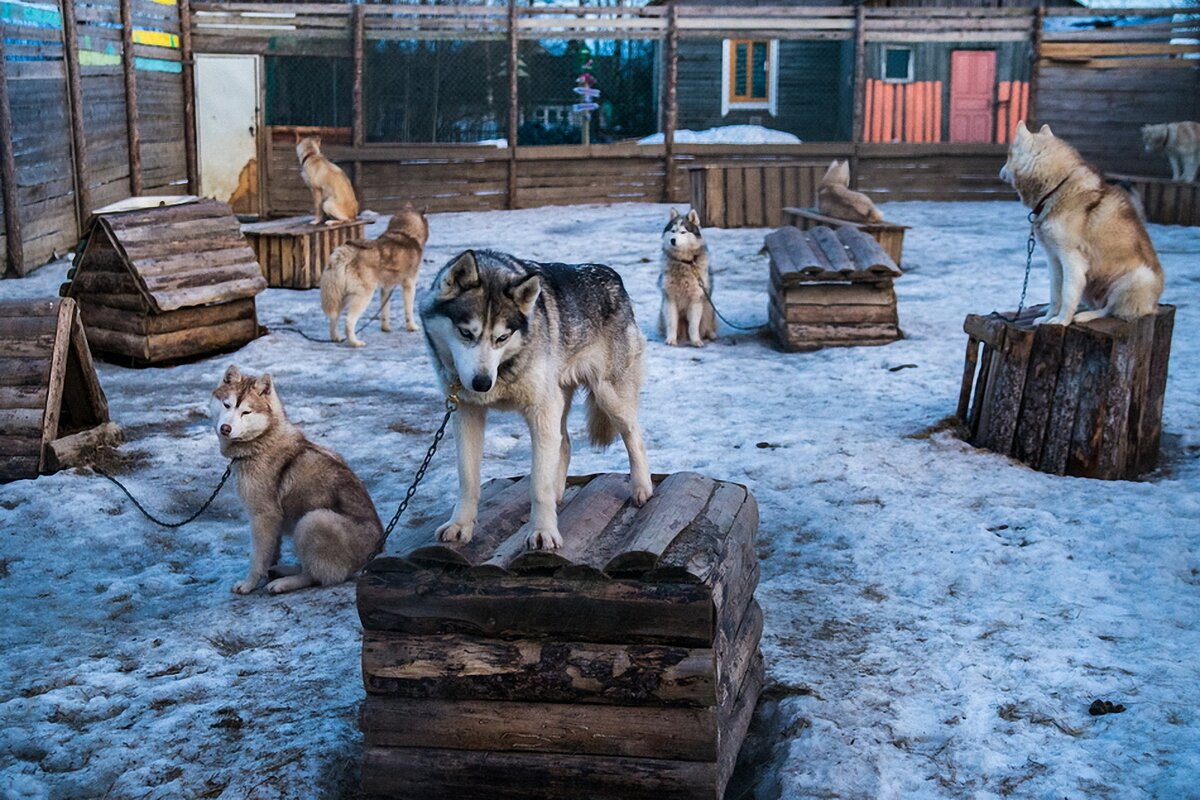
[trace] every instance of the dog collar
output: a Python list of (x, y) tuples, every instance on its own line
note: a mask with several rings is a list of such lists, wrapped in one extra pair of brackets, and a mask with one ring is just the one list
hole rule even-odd
[(300, 162), (301, 169), (303, 167), (307, 160), (315, 154), (312, 152), (307, 152)]
[(1033, 215), (1035, 218), (1040, 216), (1046, 204), (1049, 200), (1067, 181), (1070, 177), (1070, 173), (1052, 189), (1042, 197), (1032, 210)]

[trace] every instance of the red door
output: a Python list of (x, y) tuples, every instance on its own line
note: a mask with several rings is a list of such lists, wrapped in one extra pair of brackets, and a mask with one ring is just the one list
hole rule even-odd
[(996, 51), (952, 51), (951, 56), (950, 101), (950, 142), (993, 142), (993, 100), (995, 92)]

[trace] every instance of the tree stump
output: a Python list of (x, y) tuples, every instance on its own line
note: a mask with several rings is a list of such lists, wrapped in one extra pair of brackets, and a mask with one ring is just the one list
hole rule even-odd
[(967, 425), (971, 444), (1008, 455), (1046, 473), (1104, 479), (1131, 479), (1156, 467), (1175, 307), (1161, 304), (1157, 312), (1132, 322), (1106, 318), (1067, 327), (1032, 324), (1043, 307), (1027, 309), (1021, 314), (968, 315), (963, 326), (969, 338), (957, 414)]

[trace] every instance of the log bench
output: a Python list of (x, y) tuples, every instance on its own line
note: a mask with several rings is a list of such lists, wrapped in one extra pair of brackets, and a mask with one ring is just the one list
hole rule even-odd
[(730, 776), (765, 677), (759, 646), (764, 617), (753, 596), (759, 575), (754, 543), (758, 522), (757, 503), (744, 487), (689, 472), (655, 476), (656, 494), (641, 510), (631, 506), (628, 474), (571, 477), (558, 514), (565, 545), (558, 551), (526, 550), (530, 505), (529, 478), (494, 480), (484, 486), (473, 540), (464, 545), (435, 542), (434, 529), (442, 519), (394, 534), (388, 554), (372, 560), (357, 583), (357, 602), (363, 629), (362, 675), (367, 693), (359, 718), (365, 741), (362, 787), (367, 794), (411, 798), (609, 798), (625, 800), (719, 799)]
[(1105, 178), (1110, 182), (1126, 185), (1140, 197), (1146, 220), (1152, 223), (1191, 226), (1200, 226), (1200, 182), (1187, 183), (1163, 177), (1135, 176), (1120, 174), (1106, 174)]
[(337, 221), (332, 224), (313, 225), (311, 214), (242, 225), (242, 232), (253, 248), (268, 286), (274, 288), (309, 289), (319, 287), (322, 273), (333, 250), (348, 241), (363, 238), (366, 225), (365, 220)]
[(819, 226), (804, 232), (793, 226), (784, 226), (768, 235), (764, 241), (770, 260), (770, 297), (768, 313), (769, 324), (782, 348), (791, 351), (809, 351), (829, 346), (883, 345), (902, 338), (893, 283), (902, 273), (876, 240), (850, 225), (835, 229)]
[(1042, 472), (1102, 479), (1131, 479), (1156, 467), (1175, 307), (1161, 304), (1157, 312), (1130, 323), (1110, 318), (1065, 327), (1032, 324), (1044, 306), (1027, 309), (1018, 317), (1014, 314), (968, 315), (963, 325), (968, 341), (957, 415), (966, 423), (971, 444), (1010, 456)]
[(788, 207), (783, 210), (783, 224), (793, 226), (805, 231), (817, 226), (824, 226), (832, 228), (850, 227), (863, 232), (875, 239), (898, 267), (902, 264), (902, 252), (905, 232), (910, 226), (887, 222), (869, 223), (851, 221), (828, 216), (821, 213), (815, 208)]

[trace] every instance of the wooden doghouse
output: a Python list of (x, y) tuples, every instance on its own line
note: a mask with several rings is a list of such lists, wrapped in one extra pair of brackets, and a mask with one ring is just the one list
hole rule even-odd
[(1032, 324), (1042, 307), (1028, 309), (1015, 321), (1012, 315), (968, 315), (963, 326), (969, 337), (957, 414), (967, 425), (970, 443), (1017, 459), (1042, 472), (1105, 479), (1131, 479), (1156, 467), (1175, 307), (1161, 304), (1157, 312), (1130, 323), (1110, 318), (1064, 327)]
[(242, 232), (254, 249), (263, 275), (271, 288), (311, 289), (319, 286), (322, 273), (333, 250), (348, 241), (363, 238), (366, 225), (364, 220), (340, 221), (330, 224), (312, 225), (312, 215), (307, 215), (242, 225)]
[(254, 297), (267, 286), (254, 255), (228, 205), (211, 199), (184, 204), (93, 215), (69, 274), (70, 280), (59, 292), (78, 301), (89, 342), (95, 353), (144, 366), (235, 349), (260, 336)]
[(1160, 177), (1135, 176), (1119, 174), (1107, 174), (1106, 180), (1126, 185), (1140, 197), (1147, 222), (1191, 226), (1200, 226), (1200, 182), (1187, 183)]
[(815, 204), (817, 188), (829, 164), (798, 161), (729, 160), (689, 167), (690, 204), (700, 216), (702, 226), (726, 228), (749, 227), (775, 227), (782, 224), (782, 212), (786, 206)]
[(630, 800), (719, 799), (730, 776), (764, 680), (764, 667), (758, 647), (764, 618), (753, 596), (759, 575), (754, 543), (758, 522), (757, 503), (744, 487), (691, 473), (656, 476), (656, 495), (640, 510), (631, 506), (628, 475), (604, 474), (571, 479), (558, 514), (565, 547), (557, 551), (528, 551), (529, 478), (491, 481), (484, 488), (473, 540), (455, 547), (434, 541), (436, 523), (402, 533), (389, 547), (403, 556), (375, 558), (358, 582), (358, 608), (364, 629), (362, 671), (367, 693), (360, 719), (365, 741), (362, 783), (367, 794), (411, 798), (522, 798), (579, 797)]
[(770, 260), (770, 282), (769, 323), (781, 346), (788, 351), (813, 350), (828, 346), (883, 345), (902, 338), (893, 283), (902, 273), (876, 240), (849, 225), (835, 229), (819, 226), (803, 232), (796, 227), (785, 226), (769, 234), (765, 240)]
[(904, 235), (909, 226), (886, 222), (872, 223), (856, 222), (823, 215), (815, 208), (788, 207), (783, 210), (784, 219), (783, 224), (794, 226), (801, 230), (808, 230), (817, 226), (824, 226), (832, 228), (851, 227), (861, 231), (874, 238), (897, 266), (901, 266)]
[(89, 451), (98, 446), (119, 444), (121, 437), (120, 428), (109, 420), (107, 400), (99, 383), (75, 302), (70, 299), (0, 302), (0, 482), (34, 477), (83, 463)]

